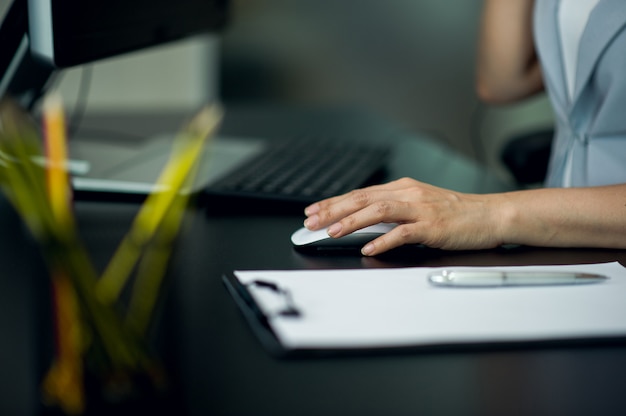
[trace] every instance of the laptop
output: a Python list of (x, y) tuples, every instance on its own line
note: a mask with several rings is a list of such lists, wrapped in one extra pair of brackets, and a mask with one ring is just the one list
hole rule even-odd
[[(376, 182), (381, 178), (390, 151), (389, 147), (334, 138), (302, 137), (279, 140), (270, 140), (261, 138), (218, 136), (205, 149), (193, 190), (199, 193), (207, 204), (229, 210), (235, 207), (249, 207), (253, 202), (255, 211), (261, 208), (298, 210), (315, 201)], [(81, 138), (70, 143), (72, 181), (76, 197), (82, 199), (101, 199), (142, 200), (149, 193), (158, 189), (155, 183), (168, 159), (173, 137), (170, 133), (143, 139)]]

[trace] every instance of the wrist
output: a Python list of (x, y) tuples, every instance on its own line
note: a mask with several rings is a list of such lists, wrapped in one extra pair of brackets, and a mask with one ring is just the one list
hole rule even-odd
[(510, 193), (503, 193), (501, 194), (494, 194), (491, 203), (491, 215), (494, 221), (494, 237), (499, 245), (508, 244), (521, 244), (523, 239), (519, 232), (521, 220), (520, 209), (524, 206), (514, 202), (514, 194)]

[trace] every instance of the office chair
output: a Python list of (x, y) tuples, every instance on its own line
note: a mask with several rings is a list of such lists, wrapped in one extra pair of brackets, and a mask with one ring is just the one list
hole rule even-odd
[(500, 155), (501, 160), (511, 173), (518, 185), (522, 188), (527, 187), (541, 183), (545, 180), (551, 149), (551, 145), (554, 133), (553, 129), (549, 128), (542, 130), (527, 132), (514, 136), (508, 141), (502, 149)]

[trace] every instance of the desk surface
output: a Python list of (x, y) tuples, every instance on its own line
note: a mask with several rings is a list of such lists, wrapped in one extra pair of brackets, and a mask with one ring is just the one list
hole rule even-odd
[[(626, 265), (626, 251), (608, 250), (515, 248), (470, 252), (443, 252), (406, 248), (372, 259), (349, 255), (310, 256), (294, 252), (288, 237), (302, 223), (302, 216), (207, 215), (201, 208), (192, 210), (173, 261), (167, 293), (165, 329), (168, 358), (178, 373), (177, 380), (185, 410), (194, 415), (288, 415), (411, 415), (622, 414), (626, 408), (626, 344), (581, 345), (565, 344), (554, 347), (463, 350), (363, 357), (278, 360), (268, 355), (249, 328), (221, 281), (222, 274), (233, 269), (260, 269), (396, 267), (409, 266), (558, 264), (610, 261), (617, 260)], [(33, 250), (33, 245), (3, 202), (0, 217), (4, 233), (0, 241), (0, 256), (5, 272), (0, 278), (0, 326), (3, 332), (0, 353), (3, 370), (0, 374), (0, 414), (33, 414), (37, 411), (35, 374), (42, 369), (36, 358), (39, 350), (37, 300), (42, 298), (41, 288), (43, 268)], [(84, 238), (98, 265), (103, 265), (131, 221), (138, 206), (130, 203), (81, 202), (77, 204), (77, 213)]]

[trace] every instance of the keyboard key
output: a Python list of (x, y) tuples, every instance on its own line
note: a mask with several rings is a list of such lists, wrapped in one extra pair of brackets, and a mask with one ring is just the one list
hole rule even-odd
[(269, 201), (277, 203), (295, 201), (305, 204), (352, 190), (367, 184), (368, 180), (383, 168), (390, 148), (336, 140), (323, 140), (310, 138), (306, 140), (293, 140), (268, 149), (254, 159), (206, 189), (208, 196), (214, 198), (227, 197), (231, 200), (244, 199), (256, 202)]

